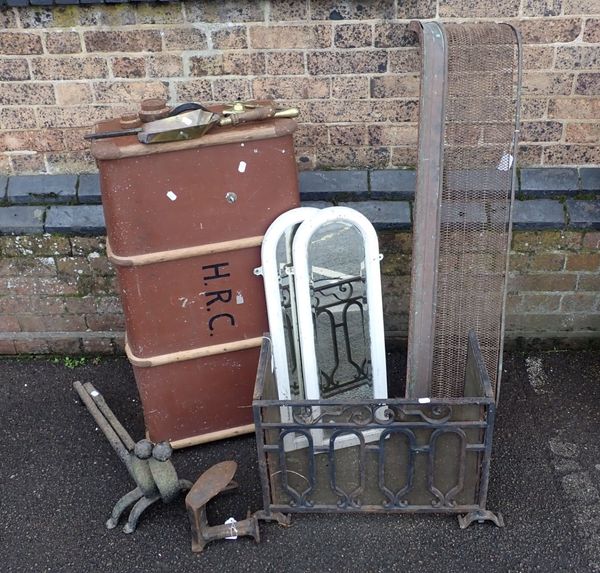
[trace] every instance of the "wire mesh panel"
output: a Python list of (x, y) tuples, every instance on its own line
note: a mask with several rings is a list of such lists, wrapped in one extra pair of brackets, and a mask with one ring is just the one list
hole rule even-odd
[[(430, 361), (428, 395), (435, 397), (457, 397), (463, 395), (468, 331), (474, 329), (480, 342), (482, 354), (495, 392), (499, 381), (502, 348), (504, 303), (508, 251), (510, 239), (510, 215), (513, 191), (520, 77), (520, 56), (518, 36), (514, 28), (505, 24), (477, 23), (437, 25), (443, 36), (438, 45), (446, 60), (445, 78), (433, 78), (432, 83), (445, 82), (442, 132), (437, 134), (441, 148), (441, 169), (437, 234), (435, 270), (431, 275), (435, 290), (431, 332), (431, 355), (422, 359)], [(433, 143), (420, 140), (420, 156)], [(412, 351), (420, 352), (414, 345), (420, 334), (411, 332)], [(417, 187), (417, 206), (421, 195), (432, 191)], [(439, 86), (422, 84), (421, 90), (437, 90)], [(413, 304), (411, 313), (422, 311)], [(409, 385), (414, 382), (409, 371)]]

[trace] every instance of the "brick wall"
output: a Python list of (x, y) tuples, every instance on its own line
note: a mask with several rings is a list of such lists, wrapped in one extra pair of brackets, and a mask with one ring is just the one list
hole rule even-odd
[[(579, 346), (598, 343), (600, 335), (600, 259), (600, 232), (584, 232), (540, 230), (536, 231), (515, 231), (512, 246), (506, 312), (506, 337), (511, 345), (551, 347)], [(410, 285), (410, 257), (412, 238), (409, 232), (380, 232), (381, 249), (384, 254), (382, 265), (382, 281), (384, 292), (384, 314), (388, 336), (406, 337), (407, 332)]]
[[(117, 353), (122, 351), (124, 323), (114, 272), (106, 258), (104, 237), (69, 237), (46, 235), (0, 237), (0, 290), (6, 294), (0, 297), (0, 354), (29, 353)], [(596, 345), (600, 339), (600, 231), (585, 232), (544, 230), (531, 232), (516, 231), (514, 236), (507, 304), (507, 340), (513, 344), (562, 347)], [(384, 259), (382, 263), (385, 325), (388, 337), (406, 338), (409, 305), (411, 232), (390, 230), (379, 232)]]
[(414, 36), (406, 30), (409, 18), (500, 19), (518, 24), (524, 38), (524, 84), (521, 165), (567, 165), (600, 164), (600, 5), (598, 0), (375, 0), (369, 2), (316, 0), (225, 1), (191, 1), (176, 3), (0, 8), (0, 174), (83, 172), (94, 168), (82, 136), (91, 123), (132, 110), (143, 97), (163, 96), (172, 104), (190, 100), (210, 101), (271, 97), (300, 108), (302, 125), (295, 139), (300, 168), (406, 166), (415, 164), (419, 59)]
[(33, 353), (75, 354), (82, 353), (114, 353), (122, 350), (124, 323), (114, 271), (106, 257), (104, 237), (41, 235), (0, 236), (0, 354)]
[[(29, 353), (113, 353), (122, 351), (124, 323), (115, 276), (105, 252), (104, 224), (97, 177), (92, 175), (11, 177), (3, 190), (0, 177), (0, 200), (6, 191), (5, 203), (0, 210), (0, 246), (0, 354)], [(507, 305), (506, 333), (509, 344), (547, 347), (600, 346), (600, 169), (524, 169), (520, 175), (520, 187), (513, 213), (514, 226)], [(300, 187), (303, 204), (324, 207), (333, 203), (353, 207), (367, 216), (379, 231), (382, 265), (385, 326), (389, 337), (405, 338), (407, 333), (411, 262), (411, 202), (414, 197), (415, 173), (407, 170), (357, 171), (329, 171), (300, 173)]]

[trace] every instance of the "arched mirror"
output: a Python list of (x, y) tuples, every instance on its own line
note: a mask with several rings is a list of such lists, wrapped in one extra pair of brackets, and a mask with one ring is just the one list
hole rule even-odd
[[(387, 385), (383, 315), (379, 264), (380, 260), (377, 235), (368, 219), (353, 209), (342, 207), (332, 207), (323, 210), (303, 223), (298, 229), (293, 242), (292, 254), (303, 377), (306, 398), (312, 400), (332, 399), (341, 400), (387, 399)], [(355, 436), (345, 435), (336, 440), (335, 449), (355, 444)], [(313, 438), (316, 444), (323, 443), (327, 438), (325, 430), (313, 430)], [(325, 414), (325, 410), (313, 408), (313, 415), (317, 417)], [(379, 432), (375, 431), (372, 436), (365, 435), (365, 440), (377, 439)]]
[[(387, 398), (385, 351), (378, 241), (376, 233), (368, 219), (355, 210), (343, 207), (331, 207), (322, 210), (307, 208), (294, 209), (278, 217), (265, 234), (262, 249), (262, 266), (273, 352), (273, 363), (280, 400), (306, 399), (367, 400)], [(286, 451), (306, 447), (306, 438), (289, 434), (284, 439)], [(323, 445), (328, 437), (323, 430), (315, 429), (312, 434), (315, 445)], [(335, 449), (355, 444), (351, 434), (336, 439)], [(290, 422), (294, 414), (282, 406), (280, 416)], [(318, 417), (326, 413), (321, 407), (312, 409), (312, 415)], [(379, 431), (372, 436), (364, 435), (366, 440), (377, 439)]]
[(338, 398), (352, 399), (369, 398), (387, 398), (384, 337), (378, 241), (376, 233), (369, 221), (361, 213), (345, 207), (333, 207), (323, 210), (299, 227), (293, 243), (293, 253), (298, 321), (301, 348), (303, 373), (307, 399)]

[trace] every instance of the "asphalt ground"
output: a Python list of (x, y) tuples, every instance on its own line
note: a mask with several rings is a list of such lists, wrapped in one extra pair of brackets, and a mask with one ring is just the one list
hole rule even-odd
[[(117, 498), (134, 487), (126, 471), (72, 388), (74, 380), (92, 381), (135, 440), (143, 436), (143, 421), (131, 369), (124, 358), (104, 359), (72, 369), (47, 359), (0, 360), (0, 571), (5, 572), (236, 572), (370, 572), (385, 571), (440, 572), (600, 571), (600, 352), (507, 353), (494, 442), (488, 508), (503, 513), (507, 527), (500, 529), (486, 522), (461, 531), (453, 515), (297, 515), (287, 530), (275, 524), (262, 524), (260, 545), (248, 538), (210, 543), (202, 554), (191, 553), (189, 528), (182, 498), (170, 505), (157, 504), (143, 515), (136, 532), (128, 536), (119, 529), (106, 530), (104, 524)], [(209, 509), (210, 523), (223, 523), (230, 515), (242, 520), (248, 510), (260, 509), (261, 501), (254, 438), (249, 436), (177, 451), (172, 458), (180, 476), (193, 480), (211, 465), (225, 459), (237, 460), (239, 491), (219, 498)], [(392, 357), (393, 365), (402, 359)]]

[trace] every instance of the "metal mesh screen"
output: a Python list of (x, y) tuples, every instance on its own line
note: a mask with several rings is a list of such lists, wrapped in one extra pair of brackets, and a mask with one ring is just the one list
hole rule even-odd
[(474, 329), (480, 342), (482, 352), (494, 389), (497, 383), (503, 332), (503, 312), (511, 198), (518, 90), (519, 53), (516, 33), (508, 24), (446, 24), (447, 58), (446, 101), (444, 123), (443, 166), (436, 304), (435, 308), (431, 392), (433, 397), (457, 397), (463, 394), (468, 330)]

